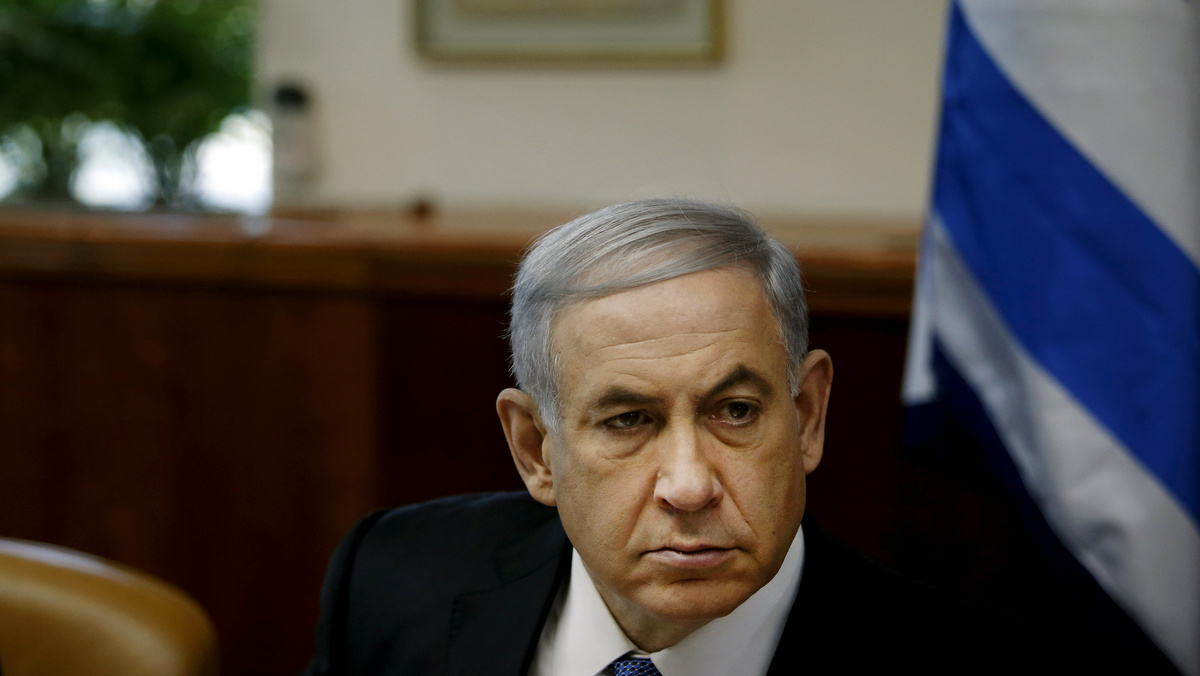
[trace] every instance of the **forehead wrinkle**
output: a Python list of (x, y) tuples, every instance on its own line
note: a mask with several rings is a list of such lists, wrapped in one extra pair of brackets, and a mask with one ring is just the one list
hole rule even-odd
[(737, 333), (749, 333), (748, 329), (740, 326), (719, 331), (695, 332), (678, 333), (667, 336), (660, 336), (600, 346), (584, 353), (585, 355), (598, 354), (613, 350), (617, 350), (641, 346), (653, 347), (657, 344), (684, 341), (694, 342), (699, 340), (706, 339), (704, 343), (681, 350), (668, 355), (637, 355), (619, 356), (615, 360), (634, 360), (659, 359), (677, 356), (687, 356), (713, 347), (713, 340), (723, 335)]

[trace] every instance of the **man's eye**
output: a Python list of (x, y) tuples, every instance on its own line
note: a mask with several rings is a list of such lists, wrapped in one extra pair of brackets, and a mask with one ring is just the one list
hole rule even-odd
[(626, 429), (635, 427), (645, 421), (645, 414), (639, 411), (630, 411), (618, 415), (611, 418), (606, 421), (609, 426), (617, 428)]
[(756, 416), (758, 409), (752, 404), (745, 402), (730, 402), (721, 407), (720, 415), (725, 419), (737, 423), (744, 423), (753, 420)]

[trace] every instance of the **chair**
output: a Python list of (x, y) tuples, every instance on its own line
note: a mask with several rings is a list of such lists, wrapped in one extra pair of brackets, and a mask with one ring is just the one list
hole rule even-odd
[(0, 670), (4, 676), (215, 676), (217, 672), (217, 638), (210, 619), (195, 601), (173, 586), (139, 571), (65, 548), (32, 542), (0, 538)]

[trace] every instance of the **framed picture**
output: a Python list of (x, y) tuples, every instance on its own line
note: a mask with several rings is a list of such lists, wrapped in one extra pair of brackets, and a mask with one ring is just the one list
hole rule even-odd
[(715, 64), (723, 56), (723, 0), (412, 0), (415, 4), (416, 41), (420, 54), (431, 60), (479, 64), (516, 62), (646, 66)]

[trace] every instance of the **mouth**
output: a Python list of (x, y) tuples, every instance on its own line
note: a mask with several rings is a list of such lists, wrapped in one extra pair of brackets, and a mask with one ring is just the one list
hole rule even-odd
[(724, 564), (734, 557), (735, 548), (719, 547), (703, 544), (682, 545), (665, 547), (647, 552), (647, 556), (661, 564), (676, 568), (695, 569), (713, 568)]

